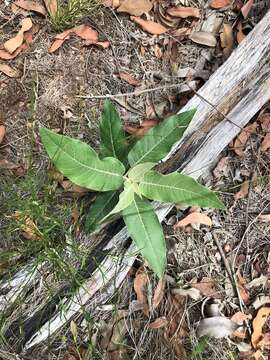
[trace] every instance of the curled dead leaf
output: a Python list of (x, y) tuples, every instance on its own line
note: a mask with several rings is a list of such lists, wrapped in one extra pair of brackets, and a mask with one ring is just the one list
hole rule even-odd
[(192, 17), (200, 18), (201, 15), (200, 10), (200, 9), (193, 7), (173, 7), (168, 9), (167, 8), (167, 13), (171, 16), (183, 18)]
[(23, 18), (21, 22), (21, 28), (15, 37), (10, 39), (4, 43), (4, 47), (6, 51), (7, 51), (11, 54), (18, 48), (22, 45), (24, 38), (24, 32), (30, 30), (33, 24), (30, 18)]
[(157, 120), (151, 119), (148, 119), (144, 120), (140, 127), (135, 127), (127, 125), (124, 126), (124, 130), (128, 133), (137, 136), (135, 137), (140, 137), (145, 135), (149, 130), (150, 129), (155, 126), (159, 123)]
[(137, 301), (143, 305), (144, 307), (144, 312), (147, 316), (149, 312), (148, 306), (148, 303), (146, 293), (149, 280), (147, 273), (144, 267), (140, 267), (136, 272), (136, 276), (134, 282), (134, 290), (137, 296)]
[(136, 79), (128, 73), (124, 71), (120, 72), (119, 73), (119, 78), (124, 81), (125, 81), (131, 85), (136, 86), (142, 85), (141, 84), (141, 80), (138, 80)]
[(247, 126), (243, 129), (235, 140), (234, 142), (233, 149), (236, 154), (241, 157), (244, 157), (245, 153), (244, 155), (245, 146), (248, 140), (252, 134), (256, 133), (257, 127), (257, 123), (255, 122)]
[(196, 212), (192, 212), (192, 213), (188, 215), (183, 219), (177, 222), (174, 226), (174, 228), (183, 227), (184, 227), (191, 224), (203, 224), (211, 227), (212, 226), (212, 222), (210, 218), (206, 215), (202, 213)]
[(264, 335), (262, 331), (263, 331), (263, 327), (266, 322), (268, 317), (270, 314), (270, 307), (263, 307), (259, 309), (256, 316), (253, 321), (253, 332), (251, 336), (251, 342), (254, 348), (257, 349), (258, 347), (259, 342), (263, 339)]
[(229, 157), (224, 157), (220, 159), (217, 165), (213, 171), (213, 173), (214, 177), (218, 179), (220, 178), (226, 173), (228, 166)]
[(58, 6), (57, 0), (44, 0), (45, 5), (49, 13), (53, 16), (55, 16), (57, 14)]
[(233, 0), (210, 0), (209, 5), (212, 9), (220, 9), (231, 5), (232, 1)]
[(35, 1), (27, 0), (16, 0), (13, 4), (25, 10), (30, 11), (36, 12), (45, 16), (47, 13), (47, 11), (45, 7), (41, 4)]
[(0, 64), (0, 72), (4, 73), (6, 75), (11, 78), (15, 78), (19, 76), (19, 72), (18, 71), (7, 64)]
[(151, 34), (155, 35), (159, 35), (167, 32), (169, 30), (166, 28), (162, 25), (153, 21), (147, 20), (145, 20), (139, 17), (133, 16), (131, 16), (130, 19), (139, 25), (140, 25), (141, 28)]
[(242, 325), (243, 323), (251, 318), (251, 315), (244, 314), (243, 312), (239, 311), (235, 313), (231, 318), (232, 321), (239, 325)]
[(23, 237), (29, 240), (37, 240), (41, 238), (42, 234), (30, 216), (27, 216), (23, 214), (23, 213), (19, 211), (15, 211), (14, 215), (13, 216), (16, 220), (20, 226), (20, 228), (22, 231), (22, 233)]
[(60, 184), (63, 188), (65, 191), (80, 194), (78, 195), (83, 195), (90, 191), (88, 188), (82, 187), (71, 182), (72, 181), (67, 180), (63, 180)]
[(270, 130), (265, 136), (260, 146), (260, 149), (263, 151), (265, 151), (269, 149), (270, 147)]
[(217, 338), (223, 338), (231, 335), (237, 328), (239, 326), (229, 319), (225, 317), (220, 316), (216, 316), (214, 317), (206, 318), (200, 321), (197, 328), (197, 334), (199, 337), (206, 336)]
[(250, 299), (249, 292), (246, 286), (247, 284), (246, 280), (243, 277), (240, 272), (241, 271), (237, 271), (236, 276), (237, 274), (237, 284), (240, 296), (245, 305), (247, 305), (250, 303)]
[(242, 183), (240, 190), (236, 193), (234, 195), (234, 199), (237, 200), (241, 199), (246, 198), (249, 192), (249, 183), (248, 181), (244, 181), (246, 182)]
[(231, 54), (233, 50), (234, 41), (233, 34), (233, 30), (231, 25), (229, 24), (225, 24), (224, 22), (222, 29), (222, 31), (220, 35), (221, 45), (223, 49), (223, 54), (225, 59), (227, 59)]
[(153, 2), (150, 0), (135, 0), (137, 1), (131, 0), (122, 0), (119, 7), (117, 8), (117, 12), (125, 12), (131, 15), (138, 16), (140, 16), (144, 14), (144, 13), (148, 13), (152, 8), (153, 6)]
[(217, 45), (217, 41), (215, 37), (212, 33), (203, 31), (199, 31), (197, 32), (193, 32), (189, 37), (189, 39), (196, 43), (210, 47), (214, 47)]
[(247, 18), (252, 7), (254, 2), (254, 0), (249, 0), (242, 6), (241, 11), (241, 12), (244, 18)]
[(167, 321), (166, 317), (161, 317), (156, 319), (148, 325), (152, 329), (157, 329), (165, 327), (168, 323), (168, 319)]
[(204, 277), (201, 281), (197, 283), (193, 282), (190, 283), (190, 286), (196, 289), (198, 289), (203, 296), (210, 297), (217, 299), (223, 298), (219, 292), (216, 288), (216, 284), (214, 280), (210, 278)]
[(5, 127), (1, 125), (0, 128), (0, 145), (2, 143), (5, 135), (6, 130), (5, 132)]
[(164, 296), (165, 288), (166, 283), (164, 279), (160, 279), (156, 288), (154, 292), (154, 294), (152, 304), (152, 308), (155, 309), (158, 307), (162, 300)]
[(240, 21), (237, 25), (237, 32), (236, 37), (238, 45), (239, 44), (244, 40), (246, 36), (243, 32), (242, 28), (242, 24)]

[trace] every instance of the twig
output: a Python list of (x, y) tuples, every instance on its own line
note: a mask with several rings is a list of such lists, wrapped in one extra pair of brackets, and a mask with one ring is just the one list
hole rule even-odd
[(76, 97), (80, 98), (91, 99), (102, 99), (111, 98), (111, 99), (119, 97), (136, 96), (142, 95), (143, 94), (150, 93), (156, 91), (160, 91), (180, 87), (179, 91), (182, 92), (186, 91), (190, 89), (194, 91), (193, 87), (195, 87), (196, 86), (198, 82), (196, 81), (191, 81), (189, 85), (181, 83), (182, 84), (177, 84), (165, 85), (153, 88), (124, 93), (113, 94), (99, 95), (77, 95)]

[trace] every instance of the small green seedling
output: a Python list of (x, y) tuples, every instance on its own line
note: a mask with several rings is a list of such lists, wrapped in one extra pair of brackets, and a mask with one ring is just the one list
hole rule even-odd
[(74, 183), (98, 192), (96, 199), (91, 208), (86, 220), (86, 228), (88, 232), (93, 231), (100, 222), (115, 214), (122, 215), (130, 236), (135, 243), (142, 256), (157, 275), (162, 279), (166, 266), (166, 251), (165, 240), (162, 227), (149, 200), (154, 200), (167, 203), (183, 203), (193, 206), (215, 208), (224, 208), (223, 204), (218, 198), (216, 194), (198, 183), (190, 177), (176, 172), (166, 175), (161, 174), (153, 169), (156, 164), (167, 155), (171, 148), (183, 135), (194, 115), (195, 110), (188, 111), (169, 117), (151, 130), (131, 147), (125, 135), (119, 115), (110, 101), (105, 101), (100, 127), (101, 147), (99, 155), (87, 144), (69, 137), (57, 134), (45, 128), (40, 129), (41, 138), (47, 152), (57, 169)]

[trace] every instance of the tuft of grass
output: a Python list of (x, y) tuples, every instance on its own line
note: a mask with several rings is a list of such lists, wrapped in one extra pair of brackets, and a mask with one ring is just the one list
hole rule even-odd
[(50, 13), (50, 20), (54, 30), (58, 31), (62, 31), (66, 29), (74, 26), (80, 21), (82, 17), (92, 14), (94, 10), (98, 8), (100, 4), (100, 0), (58, 0), (58, 11), (54, 16)]

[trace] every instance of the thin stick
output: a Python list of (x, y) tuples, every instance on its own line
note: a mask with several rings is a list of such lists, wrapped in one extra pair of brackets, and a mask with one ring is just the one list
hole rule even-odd
[(192, 82), (188, 85), (184, 83), (178, 84), (165, 85), (153, 88), (136, 91), (132, 92), (124, 93), (113, 94), (99, 95), (81, 95), (75, 96), (79, 98), (92, 99), (104, 99), (109, 98), (113, 99), (118, 97), (137, 96), (144, 94), (149, 93), (156, 91), (160, 91), (175, 88), (180, 87), (180, 92), (182, 92), (186, 91), (190, 89), (194, 91), (193, 87), (195, 87), (196, 86), (198, 82), (196, 81), (190, 81)]

